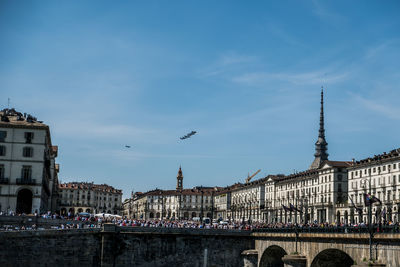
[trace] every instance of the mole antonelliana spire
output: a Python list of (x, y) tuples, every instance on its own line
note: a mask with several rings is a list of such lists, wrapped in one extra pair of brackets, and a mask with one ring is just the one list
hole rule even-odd
[(320, 124), (318, 138), (317, 142), (315, 144), (315, 155), (314, 153), (315, 158), (313, 162), (310, 167), (310, 169), (316, 169), (320, 168), (323, 161), (328, 160), (327, 146), (328, 144), (325, 139), (324, 118), (324, 114), (323, 103), (324, 105), (323, 96), (323, 88), (321, 88), (321, 98), (320, 119)]

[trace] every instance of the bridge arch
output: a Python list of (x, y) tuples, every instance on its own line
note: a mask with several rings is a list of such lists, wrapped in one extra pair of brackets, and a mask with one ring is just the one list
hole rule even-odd
[(353, 265), (354, 264), (354, 260), (346, 253), (338, 249), (325, 249), (316, 255), (311, 264), (310, 267), (335, 267), (339, 266), (344, 267), (349, 267)]
[(260, 260), (260, 262), (259, 266), (262, 267), (283, 267), (284, 265), (282, 258), (287, 254), (285, 250), (281, 247), (276, 245), (271, 245), (273, 246), (270, 246), (264, 251)]

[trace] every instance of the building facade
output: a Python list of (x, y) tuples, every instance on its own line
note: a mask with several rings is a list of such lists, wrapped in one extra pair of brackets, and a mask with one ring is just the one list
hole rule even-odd
[(215, 216), (212, 216), (219, 220), (229, 220), (227, 221), (233, 220), (232, 207), (232, 191), (239, 188), (243, 187), (243, 183), (236, 183), (236, 184), (217, 190), (214, 195), (214, 210)]
[(29, 214), (32, 213), (41, 213), (49, 211), (56, 211), (58, 202), (58, 194), (57, 190), (59, 165), (55, 163), (58, 152), (58, 148), (52, 145), (49, 126), (38, 120), (32, 116), (18, 112), (14, 109), (3, 109), (0, 113), (0, 210), (3, 212), (12, 212)]
[(123, 211), (122, 206), (122, 190), (116, 189), (114, 187), (104, 184), (98, 184), (82, 182), (72, 182), (68, 183), (63, 183), (59, 185), (60, 205), (60, 211), (62, 215), (75, 214), (82, 212), (87, 212), (92, 214), (105, 213), (122, 215)]
[(262, 212), (265, 208), (265, 182), (267, 178), (263, 178), (243, 185), (231, 191), (231, 203), (230, 212), (232, 220), (237, 221), (255, 222), (259, 222), (263, 221)]
[[(400, 217), (400, 149), (396, 149), (385, 153), (357, 161), (354, 160), (352, 166), (348, 168), (349, 176), (349, 199), (353, 200), (354, 207), (350, 201), (348, 206), (341, 210), (341, 215), (344, 221), (353, 223), (368, 222), (368, 208), (364, 206), (364, 194), (369, 193), (377, 197), (383, 203), (380, 205), (374, 204), (372, 208), (372, 222), (387, 221), (398, 222)], [(362, 208), (361, 212), (356, 211), (355, 207)]]
[(176, 219), (190, 219), (204, 217), (213, 217), (213, 207), (214, 195), (220, 188), (198, 186), (191, 189), (183, 189), (183, 178), (182, 169), (179, 168), (177, 179), (177, 185), (176, 190), (165, 190), (157, 189), (142, 193), (126, 201), (126, 205), (131, 207), (132, 212), (128, 218), (148, 220), (163, 219), (173, 220)]
[[(346, 162), (330, 161), (326, 160), (320, 168), (305, 171), (287, 176), (273, 176), (267, 181), (265, 189), (266, 205), (264, 220), (270, 223), (276, 222), (291, 223), (304, 223), (315, 222), (322, 223), (340, 221), (336, 216), (336, 208), (347, 202), (347, 167), (350, 166), (350, 162)], [(290, 204), (297, 208), (293, 211), (285, 211), (283, 205), (290, 208)]]

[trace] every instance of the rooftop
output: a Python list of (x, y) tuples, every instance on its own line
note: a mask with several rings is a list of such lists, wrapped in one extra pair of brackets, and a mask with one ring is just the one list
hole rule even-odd
[(386, 161), (394, 159), (400, 159), (400, 148), (396, 148), (398, 149), (394, 149), (387, 153), (388, 152), (384, 152), (381, 154), (375, 155), (372, 157), (370, 157), (356, 161), (354, 160), (352, 164), (352, 167), (359, 167), (365, 165), (367, 165), (373, 163), (379, 163), (383, 161)]
[(118, 189), (106, 184), (95, 184), (92, 182), (67, 182), (69, 183), (65, 183), (59, 184), (59, 188), (62, 189), (78, 189), (91, 190), (105, 192), (113, 193), (122, 194), (122, 190)]
[(38, 121), (37, 118), (31, 115), (26, 113), (22, 113), (17, 111), (13, 108), (10, 109), (6, 108), (0, 111), (0, 126), (6, 127), (11, 125), (14, 126), (34, 128), (39, 128), (48, 127), (47, 125), (42, 122), (44, 121)]
[(197, 186), (190, 189), (174, 190), (164, 190), (156, 188), (156, 189), (143, 193), (139, 196), (137, 197), (140, 198), (146, 196), (159, 196), (178, 195), (201, 195), (205, 196), (208, 195), (212, 195), (213, 193), (220, 192), (218, 191), (224, 188), (220, 187), (207, 187)]

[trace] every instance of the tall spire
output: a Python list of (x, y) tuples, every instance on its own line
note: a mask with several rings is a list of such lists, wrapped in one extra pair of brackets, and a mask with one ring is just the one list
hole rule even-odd
[(323, 103), (324, 105), (323, 96), (323, 87), (321, 87), (321, 100), (320, 117), (320, 121), (319, 136), (317, 137), (324, 139), (325, 141), (325, 137), (324, 120), (324, 114)]
[(315, 144), (315, 155), (314, 153), (315, 158), (312, 164), (311, 163), (310, 169), (316, 169), (320, 168), (323, 162), (323, 161), (328, 160), (327, 146), (328, 144), (325, 139), (324, 118), (324, 114), (323, 103), (324, 105), (323, 96), (323, 87), (321, 87), (321, 98), (320, 119), (320, 124), (318, 138), (317, 142)]

